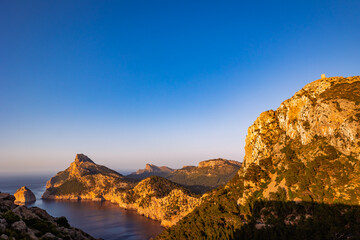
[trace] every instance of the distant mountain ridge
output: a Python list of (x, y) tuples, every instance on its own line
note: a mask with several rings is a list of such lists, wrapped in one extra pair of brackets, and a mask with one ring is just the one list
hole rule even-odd
[(165, 177), (174, 171), (175, 170), (165, 166), (163, 166), (159, 167), (155, 165), (151, 164), (146, 164), (145, 168), (144, 169), (140, 169), (137, 171), (126, 176), (128, 177), (141, 180), (151, 176), (158, 176)]
[(236, 173), (239, 169), (242, 163), (232, 160), (219, 158), (217, 159), (212, 159), (199, 162), (198, 166), (185, 166), (180, 169), (173, 169), (164, 166), (158, 167), (152, 164), (146, 164), (145, 169), (141, 169), (136, 172), (126, 176), (135, 179), (144, 179), (150, 176), (160, 176), (168, 179), (174, 182), (182, 185), (193, 191), (193, 192), (202, 194), (221, 185), (226, 184)]

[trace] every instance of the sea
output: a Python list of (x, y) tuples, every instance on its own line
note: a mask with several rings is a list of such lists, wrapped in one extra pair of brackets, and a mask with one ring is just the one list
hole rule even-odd
[(4, 176), (0, 175), (0, 192), (4, 192), (14, 194), (19, 187), (26, 186), (33, 191), (37, 199), (34, 203), (27, 204), (28, 207), (36, 206), (46, 210), (51, 215), (55, 217), (65, 216), (71, 225), (84, 231), (97, 238), (101, 238), (107, 240), (115, 240), (119, 239), (136, 240), (150, 239), (156, 236), (164, 229), (159, 222), (147, 218), (138, 214), (134, 211), (120, 208), (117, 204), (106, 201), (102, 202), (86, 201), (49, 200), (40, 199), (45, 190), (47, 181), (53, 175), (44, 175), (39, 176), (27, 175), (8, 175)]

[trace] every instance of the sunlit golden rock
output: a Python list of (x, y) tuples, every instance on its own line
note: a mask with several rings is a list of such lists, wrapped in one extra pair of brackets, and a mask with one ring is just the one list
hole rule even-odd
[(15, 203), (20, 204), (26, 204), (24, 203), (32, 202), (36, 201), (36, 198), (32, 191), (25, 186), (23, 186), (16, 191), (14, 195), (16, 199), (15, 202)]

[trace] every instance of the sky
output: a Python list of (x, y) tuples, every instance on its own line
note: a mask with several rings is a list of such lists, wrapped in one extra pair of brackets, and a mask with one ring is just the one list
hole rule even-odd
[(119, 170), (128, 170), (142, 168), (148, 163), (178, 168), (187, 165), (196, 165), (200, 161), (218, 157), (243, 161), (247, 129), (263, 111), (274, 109), (308, 83), (320, 78), (322, 72), (329, 76), (349, 76), (360, 75), (360, 1), (195, 1), (80, 1), (34, 1), (2, 0), (0, 4), (0, 174), (18, 173), (55, 172), (65, 169), (74, 160), (76, 153), (84, 153), (97, 163)]

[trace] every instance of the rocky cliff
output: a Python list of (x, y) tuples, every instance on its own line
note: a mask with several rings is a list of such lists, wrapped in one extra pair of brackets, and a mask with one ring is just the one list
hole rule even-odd
[(288, 100), (284, 101), (277, 110), (264, 111), (249, 128), (246, 140), (244, 163), (234, 178), (225, 186), (211, 193), (199, 207), (174, 226), (164, 231), (157, 239), (300, 239), (355, 239), (360, 237), (360, 190), (360, 76), (346, 78), (338, 77), (321, 79), (307, 85)]
[(78, 154), (75, 159), (67, 169), (59, 173), (47, 182), (47, 188), (42, 198), (55, 199), (78, 200), (94, 200), (98, 201), (107, 200), (119, 204), (120, 207), (136, 210), (138, 213), (159, 221), (165, 226), (171, 226), (188, 213), (200, 203), (200, 197), (193, 194), (179, 185), (160, 177), (150, 177), (140, 182), (135, 181), (123, 176), (116, 172), (103, 166), (98, 165), (86, 156), (82, 154)]
[(14, 203), (15, 197), (5, 193), (0, 193), (0, 239), (63, 239), (76, 240), (80, 239), (89, 240), (95, 239), (88, 234), (80, 230), (70, 226), (66, 218), (65, 217), (55, 218), (49, 215), (45, 210), (35, 207), (28, 208), (24, 206), (19, 206)]
[(283, 102), (276, 111), (269, 111), (262, 113), (248, 130), (245, 149), (244, 172), (245, 181), (244, 185), (246, 189), (243, 197), (238, 200), (241, 205), (256, 192), (266, 198), (272, 198), (272, 193), (282, 189), (286, 192), (287, 199), (292, 200), (313, 201), (330, 203), (359, 204), (360, 196), (358, 189), (360, 185), (360, 167), (359, 163), (360, 157), (360, 77), (354, 77), (346, 78), (338, 77), (317, 80), (307, 85), (291, 98)]

